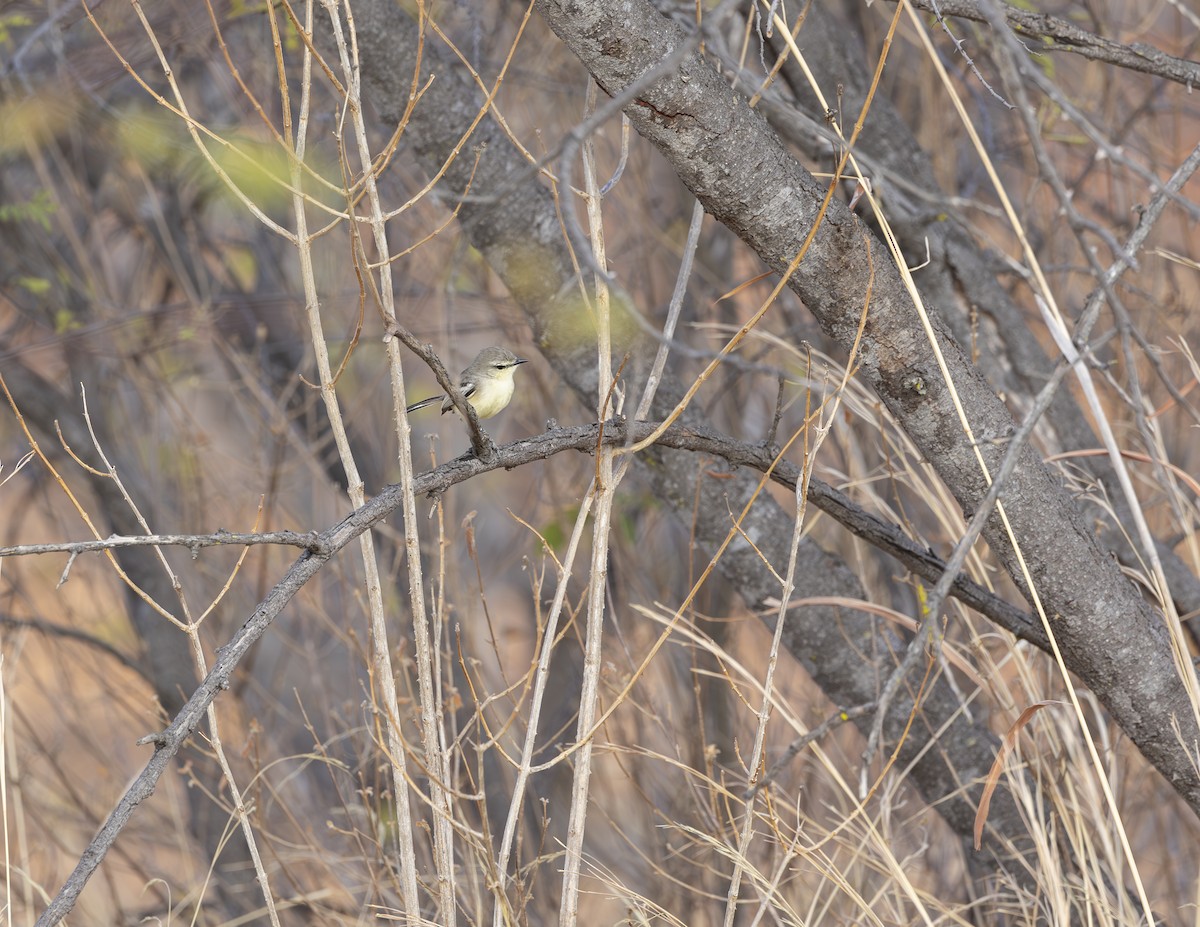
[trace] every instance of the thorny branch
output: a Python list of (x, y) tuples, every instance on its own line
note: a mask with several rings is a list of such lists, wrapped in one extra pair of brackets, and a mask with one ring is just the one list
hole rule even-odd
[(934, 13), (940, 17), (953, 17), (987, 23), (989, 18), (985, 5), (991, 6), (1000, 13), (1013, 31), (1025, 37), (1041, 40), (1044, 44), (1033, 50), (1043, 52), (1067, 51), (1094, 60), (1173, 81), (1191, 89), (1200, 84), (1200, 63), (1170, 55), (1145, 43), (1124, 44), (1092, 33), (1066, 20), (1054, 16), (1020, 8), (994, 0), (909, 0), (916, 9)]

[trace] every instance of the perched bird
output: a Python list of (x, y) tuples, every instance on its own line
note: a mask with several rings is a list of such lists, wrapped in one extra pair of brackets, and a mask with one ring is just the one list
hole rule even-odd
[[(503, 347), (493, 346), (483, 349), (460, 375), (458, 386), (463, 396), (472, 405), (479, 419), (489, 418), (500, 412), (509, 404), (515, 390), (514, 375), (518, 366), (528, 362)], [(441, 400), (443, 414), (455, 407), (448, 395), (428, 398), (407, 407), (408, 414)]]

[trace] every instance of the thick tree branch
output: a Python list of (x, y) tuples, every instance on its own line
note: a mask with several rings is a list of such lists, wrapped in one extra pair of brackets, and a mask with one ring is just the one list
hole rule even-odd
[[(959, 343), (973, 345), (976, 362), (996, 392), (1004, 396), (1017, 415), (1024, 414), (1026, 398), (1038, 392), (1054, 370), (1024, 312), (998, 280), (996, 263), (982, 251), (961, 220), (963, 209), (939, 187), (930, 158), (890, 100), (877, 94), (855, 150), (889, 208), (889, 220), (904, 253), (924, 256), (919, 280), (927, 300), (940, 308)], [(870, 58), (857, 33), (819, 4), (804, 19), (803, 37), (808, 66), (821, 86), (841, 88), (843, 112), (854, 113), (864, 104), (871, 82)], [(785, 81), (771, 87), (759, 106), (775, 129), (790, 142), (819, 157), (834, 143), (804, 74), (776, 32), (773, 48), (786, 57), (781, 74)], [(1140, 555), (1130, 547), (1124, 527), (1133, 517), (1108, 457), (1088, 458), (1083, 464), (1103, 486), (1111, 511), (1102, 505), (1094, 510), (1108, 527), (1103, 542), (1129, 566), (1137, 570)], [(1100, 442), (1070, 390), (1060, 390), (1044, 418), (1043, 447), (1070, 451), (1096, 448)], [(1180, 614), (1200, 611), (1200, 581), (1167, 543), (1159, 543), (1158, 551)], [(1167, 194), (1173, 204), (1182, 202), (1169, 183), (1155, 193), (1156, 199)], [(800, 109), (778, 99), (789, 89)], [(1118, 245), (1114, 251), (1123, 255), (1129, 248)], [(735, 67), (728, 55), (724, 66)]]

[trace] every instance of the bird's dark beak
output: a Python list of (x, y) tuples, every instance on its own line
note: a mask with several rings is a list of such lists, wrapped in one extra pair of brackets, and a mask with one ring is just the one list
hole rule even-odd
[(529, 359), (517, 358), (515, 361), (514, 366), (524, 364), (529, 362)]

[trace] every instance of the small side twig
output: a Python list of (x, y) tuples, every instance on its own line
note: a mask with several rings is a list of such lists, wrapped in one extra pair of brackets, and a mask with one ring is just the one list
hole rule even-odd
[(784, 409), (784, 403), (786, 392), (786, 379), (781, 373), (778, 377), (778, 384), (774, 415), (767, 434), (762, 443), (762, 447), (769, 450), (775, 446), (779, 425), (781, 421)]
[(1009, 109), (1013, 109), (1013, 104), (1008, 101), (995, 89), (991, 86), (981, 73), (972, 57), (967, 53), (964, 43), (952, 32), (938, 4), (938, 0), (929, 0), (929, 3), (940, 26), (952, 42), (957, 52), (963, 59), (978, 81), (990, 92), (992, 96)]
[(760, 779), (749, 786), (743, 793), (743, 798), (748, 799), (755, 797), (760, 791), (776, 779), (798, 754), (810, 744), (824, 737), (834, 729), (876, 710), (877, 701), (871, 701), (846, 709), (840, 709), (834, 714), (800, 737), (793, 740), (775, 762)]

